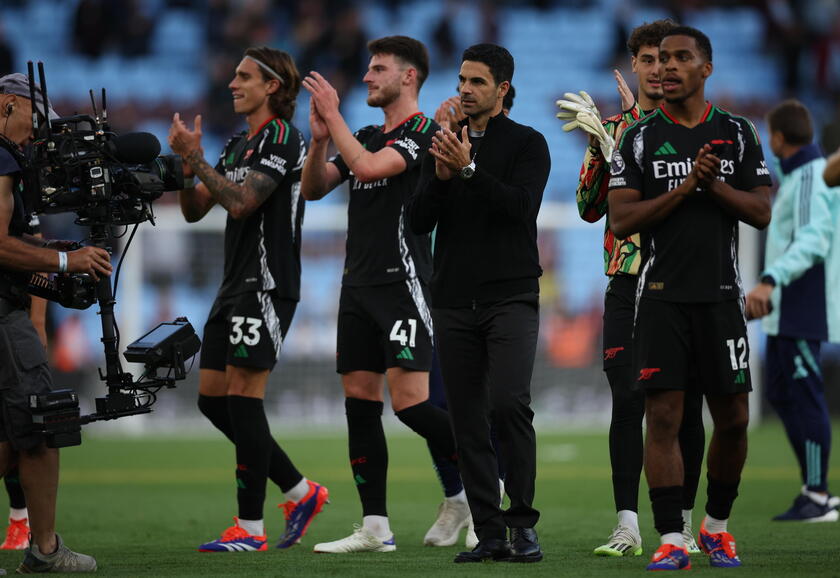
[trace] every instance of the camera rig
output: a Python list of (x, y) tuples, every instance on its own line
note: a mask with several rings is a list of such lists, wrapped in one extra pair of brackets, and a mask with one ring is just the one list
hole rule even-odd
[[(109, 130), (105, 89), (101, 91), (101, 115), (97, 108), (94, 93), (90, 91), (94, 116), (79, 115), (51, 119), (43, 62), (37, 62), (43, 111), (37, 109), (33, 62), (29, 61), (28, 73), (35, 138), (25, 176), (25, 188), (33, 210), (40, 213), (76, 212), (76, 224), (89, 227), (88, 244), (112, 251), (113, 227), (135, 225), (148, 221), (155, 223), (151, 203), (164, 192), (184, 188), (180, 158), (173, 155), (159, 157), (160, 145), (155, 136), (147, 133), (130, 133), (119, 137)], [(108, 394), (95, 399), (95, 413), (81, 416), (77, 394), (71, 389), (57, 390), (44, 395), (31, 395), (30, 404), (36, 429), (44, 433), (49, 447), (61, 447), (81, 444), (81, 425), (95, 421), (108, 420), (150, 412), (158, 391), (164, 387), (171, 388), (186, 376), (185, 362), (199, 351), (200, 341), (186, 317), (161, 324), (127, 347), (126, 360), (145, 364), (139, 379), (123, 370), (119, 357), (119, 333), (114, 315), (115, 293), (122, 259), (133, 237), (132, 233), (117, 267), (113, 287), (107, 275), (95, 282), (89, 275), (60, 275), (50, 279), (34, 274), (29, 285), (29, 292), (81, 310), (98, 301), (106, 370), (99, 369), (100, 380), (105, 382)]]

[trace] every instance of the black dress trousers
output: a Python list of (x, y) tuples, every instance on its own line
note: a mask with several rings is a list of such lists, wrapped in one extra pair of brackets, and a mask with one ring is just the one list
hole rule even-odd
[[(446, 391), (448, 405), (458, 450), (460, 470), (479, 540), (507, 539), (507, 527), (534, 527), (540, 514), (532, 507), (536, 473), (536, 440), (532, 422), (530, 387), (539, 329), (539, 297), (537, 293), (526, 293), (488, 304), (476, 304), (471, 308), (433, 308), (436, 344)], [(505, 490), (510, 499), (510, 508), (501, 511), (497, 459), (491, 443), (490, 428), (491, 419), (496, 429), (502, 459), (506, 466)]]

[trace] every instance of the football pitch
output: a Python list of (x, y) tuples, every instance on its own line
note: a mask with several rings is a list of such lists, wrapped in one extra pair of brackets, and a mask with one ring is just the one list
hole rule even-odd
[[(303, 474), (329, 487), (332, 501), (314, 522), (301, 544), (290, 549), (253, 553), (208, 554), (195, 551), (198, 544), (217, 537), (235, 514), (232, 445), (220, 439), (106, 438), (89, 434), (82, 446), (63, 450), (58, 527), (70, 547), (96, 556), (102, 575), (159, 576), (456, 576), (502, 575), (598, 577), (641, 575), (659, 540), (652, 526), (646, 485), (641, 485), (640, 518), (645, 549), (644, 556), (618, 559), (593, 557), (592, 549), (604, 542), (615, 521), (611, 492), (606, 433), (540, 434), (536, 506), (543, 513), (537, 528), (545, 554), (543, 563), (526, 565), (502, 563), (454, 565), (451, 558), (463, 548), (463, 532), (459, 545), (445, 548), (423, 547), (423, 536), (432, 523), (442, 495), (424, 443), (416, 436), (397, 430), (389, 434), (389, 513), (398, 548), (394, 553), (333, 555), (311, 553), (314, 543), (346, 537), (362, 516), (346, 457), (346, 441), (343, 435), (298, 437), (276, 436)], [(751, 432), (749, 458), (729, 529), (737, 539), (743, 567), (729, 570), (709, 568), (705, 555), (692, 556), (692, 573), (746, 576), (840, 576), (840, 523), (808, 524), (770, 522), (770, 518), (788, 508), (800, 486), (794, 457), (777, 422), (768, 422)], [(274, 507), (283, 499), (278, 489), (270, 484), (265, 516), (270, 546), (281, 536), (283, 526), (282, 511)], [(0, 566), (12, 572), (21, 559), (21, 553), (0, 551)], [(702, 481), (694, 514), (696, 530), (702, 517), (706, 486)], [(832, 460), (832, 489), (840, 491), (840, 462), (835, 453)]]

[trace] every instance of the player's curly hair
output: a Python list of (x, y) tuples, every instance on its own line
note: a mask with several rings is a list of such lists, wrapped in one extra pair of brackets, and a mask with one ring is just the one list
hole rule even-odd
[[(263, 46), (247, 48), (244, 55), (251, 57), (263, 63), (279, 75), (282, 81), (277, 91), (269, 96), (269, 105), (272, 111), (286, 121), (291, 121), (296, 107), (296, 99), (301, 87), (301, 77), (292, 57), (284, 51), (278, 50)], [(277, 80), (269, 72), (259, 67), (264, 81)]]
[(636, 58), (641, 47), (652, 46), (658, 47), (663, 37), (672, 29), (679, 26), (673, 19), (665, 18), (648, 23), (644, 23), (633, 30), (628, 40), (627, 46), (632, 56)]

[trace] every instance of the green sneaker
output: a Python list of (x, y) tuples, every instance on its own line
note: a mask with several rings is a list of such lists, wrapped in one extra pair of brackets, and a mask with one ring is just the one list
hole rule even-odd
[(56, 533), (57, 548), (54, 553), (45, 555), (41, 553), (37, 545), (33, 542), (25, 552), (24, 560), (16, 570), (18, 574), (31, 573), (44, 573), (49, 572), (60, 573), (94, 572), (98, 568), (95, 559), (90, 556), (72, 551), (65, 546), (60, 536)]
[(594, 554), (601, 556), (621, 557), (622, 556), (638, 556), (642, 554), (642, 545), (641, 538), (637, 531), (629, 527), (620, 524), (616, 526), (605, 544), (595, 549)]

